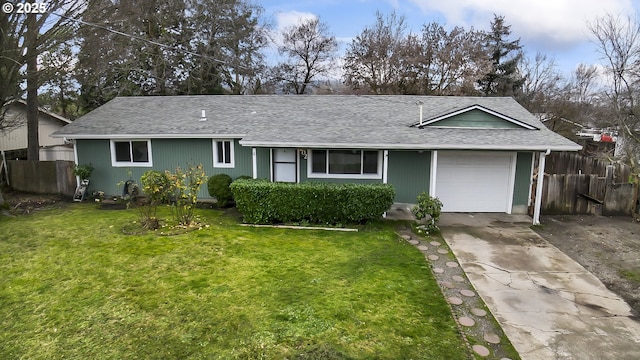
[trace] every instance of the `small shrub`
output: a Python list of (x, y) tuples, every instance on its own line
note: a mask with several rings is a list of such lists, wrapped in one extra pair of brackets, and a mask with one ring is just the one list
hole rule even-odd
[(230, 187), (232, 179), (229, 175), (225, 174), (218, 174), (211, 177), (208, 181), (208, 191), (209, 195), (216, 198), (218, 207), (225, 207), (227, 204), (233, 197)]
[(412, 212), (418, 221), (425, 224), (420, 225), (419, 228), (429, 234), (435, 232), (440, 231), (436, 224), (440, 217), (443, 204), (437, 197), (432, 197), (424, 191), (417, 196), (417, 205), (412, 208)]
[(329, 224), (348, 223), (358, 223), (379, 218), (386, 211), (392, 206), (395, 193), (393, 186), (386, 184), (344, 184), (316, 183), (310, 182), (297, 184), (287, 183), (274, 183), (263, 180), (237, 180), (230, 185), (238, 210), (243, 213), (245, 223), (266, 224), (277, 222), (289, 222)]
[(167, 170), (164, 171), (170, 183), (169, 194), (174, 200), (172, 207), (172, 214), (179, 225), (189, 226), (194, 218), (194, 213), (197, 201), (197, 194), (201, 185), (207, 181), (207, 177), (204, 172), (202, 164), (195, 166), (190, 164), (185, 172), (179, 167), (176, 168), (175, 173), (172, 173)]
[(153, 170), (149, 170), (144, 173), (141, 178), (142, 190), (147, 198), (147, 202), (139, 207), (141, 216), (140, 222), (145, 229), (156, 230), (159, 226), (159, 221), (156, 215), (158, 205), (167, 200), (169, 196), (170, 186), (169, 180), (166, 174), (162, 172)]
[(91, 163), (86, 165), (76, 165), (73, 170), (74, 175), (80, 177), (80, 180), (85, 180), (89, 179), (94, 169), (94, 168)]

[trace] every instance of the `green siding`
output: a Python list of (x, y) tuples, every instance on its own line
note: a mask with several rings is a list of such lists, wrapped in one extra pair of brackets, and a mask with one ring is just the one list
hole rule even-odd
[(429, 191), (431, 155), (429, 151), (420, 152), (416, 151), (389, 151), (388, 166), (388, 183), (392, 185), (396, 192), (396, 197), (395, 201), (401, 203), (415, 203), (419, 193)]
[(257, 162), (257, 178), (262, 179), (270, 179), (271, 175), (270, 160), (270, 148), (256, 148)]
[[(233, 178), (244, 175), (252, 176), (252, 160), (251, 149), (239, 145), (237, 140), (234, 140), (234, 168), (213, 168), (213, 145), (211, 139), (152, 139), (151, 144), (153, 167), (112, 167), (109, 140), (77, 140), (78, 160), (80, 164), (92, 163), (95, 168), (91, 178), (90, 191), (99, 190), (109, 195), (121, 195), (123, 187), (116, 184), (131, 179), (139, 183), (141, 175), (148, 170), (173, 171), (178, 165), (184, 169), (190, 164), (203, 164), (206, 175), (210, 176), (222, 173), (228, 174)], [(206, 185), (200, 189), (199, 198), (210, 198)]]
[(516, 171), (513, 198), (513, 206), (528, 206), (529, 194), (531, 183), (531, 167), (533, 155), (531, 152), (517, 152)]
[(478, 109), (474, 109), (467, 112), (444, 119), (433, 123), (427, 126), (457, 127), (488, 128), (523, 128), (518, 125), (495, 116)]

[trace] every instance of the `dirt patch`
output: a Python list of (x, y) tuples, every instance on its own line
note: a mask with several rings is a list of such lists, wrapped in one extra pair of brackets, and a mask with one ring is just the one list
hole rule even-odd
[(8, 206), (9, 213), (13, 215), (22, 215), (29, 214), (35, 211), (47, 209), (61, 208), (66, 204), (70, 203), (71, 199), (58, 194), (33, 194), (17, 192), (10, 190), (3, 189), (3, 196)]
[(635, 310), (636, 315), (640, 314), (640, 223), (636, 222), (630, 217), (577, 216), (546, 216), (541, 219), (542, 226), (534, 227), (536, 232), (595, 275), (611, 290), (621, 296)]

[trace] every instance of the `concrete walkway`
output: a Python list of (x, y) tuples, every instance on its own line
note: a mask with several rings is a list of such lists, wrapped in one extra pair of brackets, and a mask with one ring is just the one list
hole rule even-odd
[(444, 238), (454, 253), (470, 281), (500, 324), (503, 330), (523, 359), (640, 359), (640, 322), (632, 319), (630, 306), (609, 290), (593, 275), (559, 250), (547, 242), (529, 228), (531, 221), (529, 217), (500, 214), (443, 214), (439, 223)]

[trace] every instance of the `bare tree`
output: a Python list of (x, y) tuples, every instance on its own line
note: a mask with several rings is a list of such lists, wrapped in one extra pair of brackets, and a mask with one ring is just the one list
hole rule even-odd
[(335, 36), (329, 33), (328, 25), (317, 18), (302, 20), (298, 25), (289, 27), (282, 32), (283, 43), (278, 49), (280, 54), (289, 57), (286, 61), (278, 65), (279, 75), (286, 90), (292, 90), (296, 94), (304, 94), (314, 78), (327, 73), (331, 70), (332, 65), (338, 46)]
[(623, 158), (632, 168), (636, 175), (640, 170), (638, 153), (640, 153), (640, 109), (638, 105), (640, 98), (640, 22), (637, 18), (616, 16), (608, 14), (590, 23), (589, 27), (598, 50), (606, 64), (607, 74), (610, 84), (606, 94), (613, 111), (613, 118), (619, 130), (619, 141), (622, 141), (624, 151)]
[(541, 113), (547, 111), (547, 103), (558, 97), (560, 93), (560, 83), (561, 77), (556, 68), (556, 64), (555, 59), (546, 57), (548, 56), (539, 52), (533, 57), (523, 57), (522, 63), (520, 69), (523, 79), (522, 88), (522, 92), (518, 94), (517, 99), (525, 108), (534, 113)]
[(460, 27), (456, 27), (447, 33), (443, 26), (434, 22), (423, 26), (420, 48), (420, 56), (418, 64), (422, 71), (422, 94), (448, 95), (469, 95), (475, 92), (474, 85), (488, 70), (490, 66), (489, 60), (483, 51), (482, 41), (484, 34), (472, 29), (468, 31)]
[(395, 12), (385, 18), (379, 11), (376, 15), (376, 23), (371, 27), (366, 28), (351, 43), (345, 55), (344, 74), (345, 84), (353, 89), (361, 89), (376, 94), (391, 94), (400, 92), (398, 86), (402, 71), (403, 48), (406, 44), (405, 33), (406, 29), (405, 18), (396, 16)]

